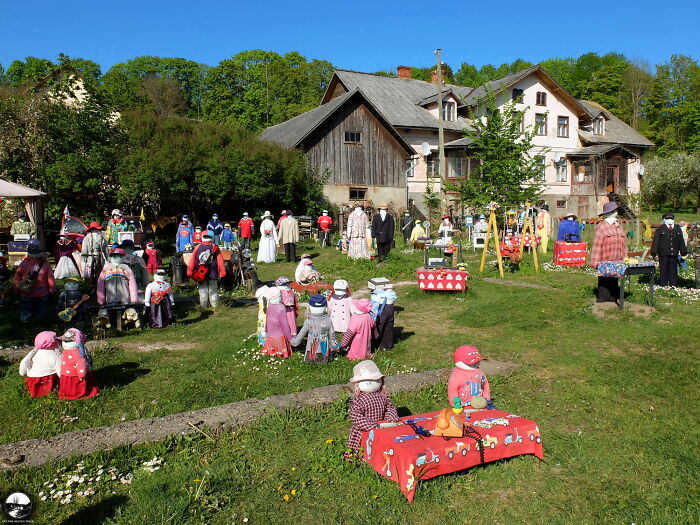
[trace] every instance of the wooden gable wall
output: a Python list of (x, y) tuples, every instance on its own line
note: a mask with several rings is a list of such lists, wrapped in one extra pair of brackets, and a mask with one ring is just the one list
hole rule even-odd
[[(323, 172), (327, 167), (330, 171), (330, 177), (327, 183), (334, 185), (380, 186), (406, 187), (405, 169), (408, 156), (405, 150), (368, 108), (359, 101), (352, 101), (342, 107), (307, 138), (302, 145), (311, 165)], [(348, 143), (344, 141), (346, 131), (361, 133), (361, 143)]]

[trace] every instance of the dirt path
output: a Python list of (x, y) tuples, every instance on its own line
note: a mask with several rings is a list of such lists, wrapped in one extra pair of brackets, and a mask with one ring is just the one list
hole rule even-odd
[(481, 280), (494, 284), (499, 284), (499, 285), (529, 288), (552, 291), (558, 291), (558, 289), (550, 286), (519, 282), (510, 280), (500, 279), (487, 277), (483, 277), (473, 276), (472, 279)]
[[(254, 398), (229, 404), (153, 418), (142, 419), (111, 426), (96, 427), (63, 434), (46, 439), (38, 439), (0, 445), (0, 458), (22, 457), (23, 461), (16, 465), (8, 465), (0, 461), (0, 470), (29, 466), (39, 466), (50, 462), (126, 445), (136, 445), (161, 440), (172, 435), (180, 435), (198, 432), (200, 427), (212, 429), (216, 432), (227, 429), (234, 429), (256, 422), (259, 417), (278, 409), (297, 409), (322, 406), (336, 401), (349, 393), (349, 384), (337, 384), (312, 389), (297, 393), (272, 396), (262, 400)], [(387, 391), (391, 394), (413, 391), (436, 383), (445, 382), (451, 369), (443, 368), (416, 373), (387, 377)], [(487, 375), (504, 374), (520, 366), (510, 362), (487, 361), (480, 366)]]

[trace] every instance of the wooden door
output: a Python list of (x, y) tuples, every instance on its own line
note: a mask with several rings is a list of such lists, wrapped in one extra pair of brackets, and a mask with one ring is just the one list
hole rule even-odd
[(586, 219), (590, 218), (588, 214), (588, 208), (589, 198), (586, 196), (577, 196), (577, 217), (581, 219)]
[(611, 166), (609, 165), (606, 169), (606, 188), (608, 193), (618, 193), (619, 187), (619, 166), (615, 165)]

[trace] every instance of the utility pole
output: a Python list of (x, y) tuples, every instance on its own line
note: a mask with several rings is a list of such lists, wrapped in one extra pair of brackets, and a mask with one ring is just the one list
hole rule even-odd
[(437, 76), (438, 120), (439, 162), (440, 190), (443, 209), (446, 205), (446, 198), (444, 181), (446, 168), (445, 163), (444, 138), (443, 104), (443, 99), (442, 95), (443, 91), (443, 86), (441, 64), (441, 49), (437, 49), (435, 52), (437, 56)]

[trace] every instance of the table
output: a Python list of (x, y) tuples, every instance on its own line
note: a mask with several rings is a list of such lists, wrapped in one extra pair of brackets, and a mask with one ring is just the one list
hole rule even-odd
[(561, 266), (584, 266), (586, 262), (587, 252), (587, 242), (576, 242), (556, 241), (554, 247), (553, 264)]
[[(468, 437), (445, 439), (439, 436), (419, 437), (409, 425), (389, 423), (388, 427), (362, 432), (362, 444), (364, 451), (364, 459), (381, 475), (398, 483), (408, 502), (412, 502), (419, 481), (462, 470), (481, 464), (480, 452), (476, 440)], [(480, 433), (484, 446), (484, 463), (525, 454), (533, 454), (542, 460), (543, 452), (539, 428), (535, 422), (507, 412), (498, 410), (480, 410), (463, 413), (469, 416), (467, 423)], [(429, 431), (434, 429), (439, 412), (431, 412), (401, 418), (401, 421), (412, 420)]]
[(656, 269), (656, 265), (645, 265), (641, 266), (627, 266), (621, 280), (619, 304), (619, 308), (620, 310), (624, 309), (624, 304), (625, 282), (629, 279), (631, 275), (641, 275), (645, 274), (650, 276), (649, 293), (648, 302), (649, 306), (653, 306), (654, 285), (654, 281)]
[(417, 279), (420, 289), (425, 290), (450, 291), (465, 291), (467, 286), (467, 281), (469, 274), (467, 271), (446, 268), (430, 269), (423, 267), (416, 268)]

